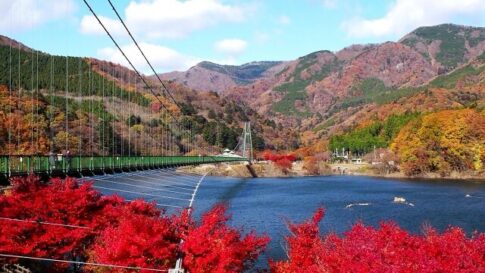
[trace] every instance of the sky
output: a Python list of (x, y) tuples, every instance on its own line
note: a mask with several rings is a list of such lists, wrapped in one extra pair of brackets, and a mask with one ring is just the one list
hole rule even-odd
[[(485, 27), (485, 2), (481, 0), (195, 0), (111, 0), (159, 74), (175, 70), (185, 70), (203, 60), (224, 64), (237, 65), (253, 61), (269, 61), (292, 60), (318, 50), (336, 51), (353, 44), (378, 43), (397, 40), (417, 27), (448, 23)], [(33, 48), (52, 54), (99, 58), (126, 65), (126, 61), (99, 25), (82, 0), (0, 0), (0, 34), (13, 38)], [(116, 17), (107, 0), (87, 0), (138, 69), (145, 73), (149, 73), (148, 67)]]

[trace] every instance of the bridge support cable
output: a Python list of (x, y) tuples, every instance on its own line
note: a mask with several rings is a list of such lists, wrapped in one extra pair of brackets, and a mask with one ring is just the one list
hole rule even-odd
[[(193, 176), (194, 177), (200, 177), (200, 175), (196, 175), (189, 173), (178, 174), (176, 171), (178, 169), (169, 167), (170, 168), (165, 168), (156, 170), (152, 170), (144, 171), (145, 176), (149, 174), (155, 175), (156, 176), (155, 179), (161, 173), (171, 174), (176, 175), (189, 177)], [(130, 173), (130, 175), (137, 175), (136, 171), (135, 173)]]
[(86, 265), (99, 267), (112, 268), (124, 269), (133, 270), (138, 270), (136, 271), (143, 270), (157, 272), (166, 272), (169, 270), (164, 270), (151, 268), (139, 267), (125, 266), (110, 264), (97, 263), (89, 262), (85, 262), (70, 260), (53, 259), (49, 258), (43, 258), (31, 256), (21, 255), (14, 255), (10, 254), (0, 253), (0, 257), (20, 259), (43, 261), (61, 263), (73, 264), (82, 265)]
[[(193, 185), (187, 185), (187, 188), (186, 186), (182, 184), (182, 185), (175, 183), (164, 183), (159, 180), (161, 179), (157, 179), (158, 182), (153, 182), (143, 181), (144, 184), (147, 184), (156, 186), (160, 186), (166, 188), (171, 188), (179, 190), (190, 191), (190, 193), (193, 189)], [(106, 181), (110, 181), (111, 178), (107, 178), (103, 179), (101, 178), (99, 178), (95, 180), (101, 182)], [(133, 180), (133, 181), (140, 182), (140, 180), (134, 179)], [(122, 179), (118, 179), (118, 180), (125, 179), (127, 178), (125, 177), (120, 178)]]
[[(177, 194), (182, 195), (191, 195), (190, 193), (184, 192), (180, 192), (167, 189), (162, 189), (148, 186), (138, 185), (127, 183), (115, 181), (107, 180), (101, 181), (104, 182), (119, 185), (131, 187), (145, 189), (156, 191), (160, 191), (164, 192)], [(92, 181), (99, 182), (97, 179), (93, 179)]]
[[(160, 141), (157, 141), (157, 138), (148, 138), (151, 140), (155, 139), (157, 143), (151, 147), (163, 147), (165, 141), (167, 147), (166, 152), (170, 155), (174, 156), (176, 154), (175, 145), (179, 136), (184, 137), (188, 137), (181, 132), (187, 129), (180, 125), (179, 120), (174, 116), (166, 105), (166, 103), (161, 100), (158, 95), (147, 81), (136, 68), (106, 27), (91, 7), (87, 0), (83, 0), (84, 3), (117, 48), (134, 71), (136, 75), (142, 82), (160, 104), (162, 116), (168, 115), (164, 119), (167, 135), (165, 139), (162, 137)], [(172, 102), (180, 108), (180, 106), (174, 98), (163, 81), (159, 80)], [(138, 48), (157, 76), (156, 72), (141, 48), (141, 47)], [(130, 35), (133, 41), (138, 45), (132, 34), (124, 22), (122, 22), (125, 28)], [(110, 4), (117, 15), (121, 19), (120, 17), (111, 1)], [(164, 150), (159, 148), (155, 150), (159, 153)], [(156, 136), (163, 136), (164, 132), (163, 131)], [(184, 151), (188, 151), (189, 149), (184, 148)], [(188, 142), (190, 146), (190, 135)]]
[[(203, 175), (197, 183), (189, 203), (188, 211), (188, 215), (190, 218), (193, 209), (193, 205), (196, 195), (201, 184), (203, 180), (204, 180), (208, 173), (207, 173)], [(183, 268), (183, 258), (181, 255), (177, 260), (174, 268), (169, 270), (169, 273), (183, 273), (185, 272)], [(184, 243), (183, 238), (180, 243), (181, 246)]]
[(108, 0), (109, 3), (111, 7), (122, 24), (124, 28), (127, 32), (134, 43), (143, 57), (162, 86), (166, 94), (168, 94), (172, 101), (176, 104), (179, 109), (181, 109), (181, 107), (174, 98), (169, 90), (161, 79), (148, 59), (141, 48), (129, 29), (128, 28), (115, 7), (111, 1), (112, 0)]
[(33, 220), (21, 219), (12, 218), (4, 217), (0, 217), (0, 221), (6, 221), (15, 222), (28, 223), (44, 225), (57, 226), (61, 227), (74, 228), (87, 229), (91, 229), (90, 227), (75, 225), (66, 224), (54, 223), (50, 222)]
[(158, 100), (162, 107), (164, 107), (173, 118), (176, 119), (171, 115), (170, 111), (165, 105), (158, 97), (156, 93), (146, 80), (136, 68), (133, 64), (132, 62), (127, 56), (120, 46), (116, 41), (112, 35), (99, 18), (90, 5), (87, 0), (83, 0), (83, 1), (88, 8), (92, 14), (96, 19), (100, 25), (118, 49), (130, 66), (148, 89), (157, 100)]
[[(171, 175), (175, 173), (174, 172), (164, 171), (159, 171), (161, 172), (151, 173), (153, 172), (143, 173), (141, 176), (140, 173), (130, 173), (129, 176), (135, 176), (140, 177), (144, 179), (151, 179), (151, 180), (167, 182), (171, 184), (181, 186), (194, 187), (196, 183), (200, 176), (188, 176), (181, 174), (183, 175)], [(156, 174), (163, 174), (163, 176), (158, 175)], [(159, 178), (163, 177), (163, 181)], [(155, 176), (150, 175), (150, 174), (154, 174)], [(170, 179), (170, 178), (174, 178), (175, 179)], [(193, 179), (190, 178), (195, 178)]]
[[(146, 185), (147, 189), (151, 189), (155, 190), (159, 188), (154, 188), (153, 186), (159, 186), (164, 187), (163, 191), (173, 191), (171, 190), (166, 188), (173, 185), (180, 187), (177, 189), (184, 191), (191, 191), (193, 187), (193, 185), (186, 185), (189, 187), (182, 187), (178, 184), (171, 182), (173, 181), (158, 180), (158, 182), (149, 182), (133, 178), (127, 177), (121, 177), (115, 181), (108, 179), (103, 179), (105, 180), (93, 178), (95, 179), (92, 179), (97, 182), (106, 182), (114, 184), (119, 184), (121, 185), (126, 184), (127, 186), (131, 186), (135, 187), (138, 186), (133, 183), (123, 182), (119, 182), (122, 181), (126, 181), (126, 180), (139, 183), (148, 184), (152, 186), (147, 186)], [(179, 192), (182, 194), (186, 194), (187, 193)], [(90, 180), (85, 180), (88, 181)]]
[[(180, 179), (178, 180), (171, 179), (169, 178), (173, 176), (167, 175), (168, 176), (164, 176), (164, 182), (168, 182), (174, 185), (184, 186), (193, 187), (195, 184), (195, 182), (191, 180), (185, 179), (184, 178), (182, 182), (180, 182)], [(140, 175), (134, 174), (130, 176), (133, 176), (140, 177), (144, 179), (150, 179), (153, 181), (160, 181), (160, 179), (156, 179), (156, 177), (145, 175)], [(136, 179), (131, 179), (134, 180)], [(186, 182), (188, 183), (183, 183)]]

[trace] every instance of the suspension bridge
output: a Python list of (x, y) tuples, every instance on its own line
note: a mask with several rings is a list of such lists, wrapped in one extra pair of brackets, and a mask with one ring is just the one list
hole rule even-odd
[[(1, 81), (6, 88), (0, 86), (0, 122), (4, 121), (3, 129), (0, 125), (0, 180), (8, 181), (12, 177), (34, 174), (46, 177), (57, 177), (74, 176), (79, 177), (79, 183), (92, 183), (92, 187), (104, 194), (117, 194), (129, 201), (142, 198), (166, 210), (192, 208), (199, 186), (206, 176), (180, 171), (179, 167), (203, 164), (246, 162), (251, 163), (253, 156), (250, 124), (246, 121), (236, 146), (230, 154), (221, 154), (222, 147), (202, 141), (201, 133), (192, 123), (187, 124), (182, 121), (182, 101), (177, 101), (165, 82), (161, 80), (150, 62), (112, 3), (108, 1), (115, 14), (155, 76), (156, 83), (141, 74), (86, 0), (84, 3), (126, 60), (131, 70), (123, 69), (107, 62), (101, 62), (95, 66), (89, 59), (66, 56), (53, 56), (31, 49), (12, 41), (0, 48), (7, 59), (2, 61), (2, 69), (7, 71), (8, 78)], [(0, 252), (0, 265), (3, 258), (17, 258), (21, 260), (43, 261), (103, 267), (153, 271), (161, 271), (156, 269), (82, 262)], [(0, 215), (0, 222), (33, 223), (28, 219), (8, 218)], [(41, 225), (53, 225), (80, 228), (66, 223), (35, 222)], [(170, 272), (183, 272), (181, 258)], [(18, 272), (31, 272), (22, 267)]]
[[(11, 42), (8, 46), (8, 60), (4, 60), (10, 78), (4, 80), (9, 90), (0, 95), (6, 102), (1, 113), (12, 122), (5, 122), (5, 139), (0, 139), (0, 148), (4, 151), (0, 151), (0, 177), (4, 179), (32, 173), (49, 176), (84, 176), (213, 163), (252, 161), (252, 142), (249, 123), (244, 123), (244, 131), (235, 150), (239, 156), (224, 156), (216, 152), (216, 146), (207, 144), (203, 147), (200, 140), (202, 132), (197, 132), (193, 124), (183, 124), (181, 110), (183, 101), (177, 101), (165, 82), (161, 80), (154, 68), (112, 3), (108, 2), (124, 28), (155, 76), (155, 83), (141, 74), (119, 45), (115, 38), (93, 10), (88, 1), (83, 1), (132, 69), (121, 71), (106, 62), (100, 64), (97, 71), (92, 71), (91, 64), (82, 58), (51, 56), (35, 50), (26, 49), (23, 45)], [(145, 120), (135, 120), (142, 104), (151, 110), (145, 114)], [(113, 76), (121, 73), (127, 80), (123, 82)], [(28, 125), (27, 129), (18, 128), (23, 119)], [(126, 125), (118, 116), (128, 120)], [(140, 127), (140, 123), (144, 123), (148, 129)], [(115, 109), (119, 107), (126, 107), (126, 109)], [(144, 143), (140, 143), (140, 139), (145, 139)]]

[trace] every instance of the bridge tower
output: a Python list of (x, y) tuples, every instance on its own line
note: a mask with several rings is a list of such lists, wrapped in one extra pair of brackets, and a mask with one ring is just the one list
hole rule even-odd
[(251, 127), (250, 122), (245, 122), (244, 125), (242, 140), (242, 147), (241, 145), (242, 152), (242, 156), (249, 159), (247, 160), (250, 162), (254, 161), (253, 160), (253, 149), (251, 131)]

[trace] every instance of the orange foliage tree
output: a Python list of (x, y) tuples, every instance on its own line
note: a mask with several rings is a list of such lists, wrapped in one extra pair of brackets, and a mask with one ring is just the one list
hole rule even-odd
[(452, 171), (459, 171), (474, 170), (479, 171), (483, 170), (485, 159), (485, 115), (469, 108), (460, 110), (447, 110), (426, 115), (411, 122), (402, 129), (392, 143), (391, 148), (398, 156), (401, 162), (401, 167), (407, 175), (416, 175), (427, 172), (438, 172), (445, 175)]

